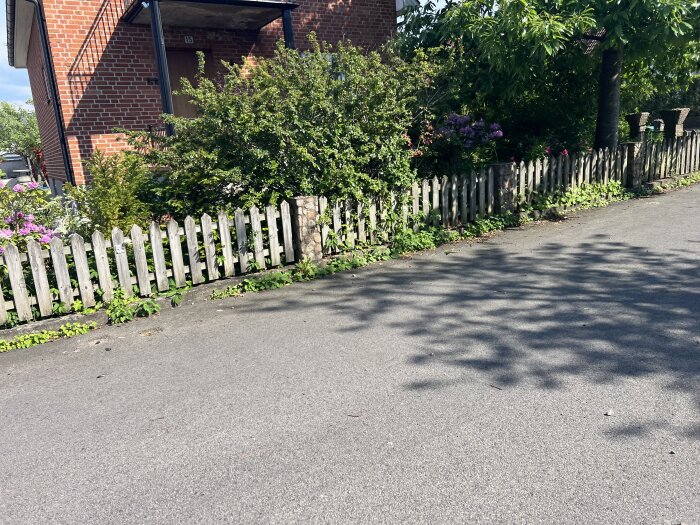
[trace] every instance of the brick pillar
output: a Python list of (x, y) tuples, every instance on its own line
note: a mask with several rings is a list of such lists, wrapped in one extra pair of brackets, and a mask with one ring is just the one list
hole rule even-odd
[(623, 144), (626, 151), (627, 159), (627, 173), (623, 184), (628, 188), (636, 189), (640, 188), (644, 179), (642, 152), (642, 142), (628, 142)]
[(684, 122), (690, 112), (690, 108), (676, 108), (674, 109), (661, 111), (661, 117), (664, 121), (665, 129), (664, 133), (666, 139), (673, 139), (684, 136)]
[(646, 127), (650, 114), (649, 112), (641, 112), (637, 113), (626, 114), (625, 118), (629, 125), (630, 129), (630, 139), (633, 141), (642, 141), (646, 130)]
[(321, 234), (320, 227), (318, 223), (318, 201), (317, 197), (311, 196), (305, 196), (301, 197), (296, 197), (291, 200), (291, 207), (295, 257), (299, 261), (307, 259), (313, 262), (320, 262), (323, 257)]
[(514, 212), (516, 207), (515, 191), (516, 187), (516, 172), (514, 163), (500, 163), (492, 166), (494, 171), (496, 191), (495, 206), (496, 213)]

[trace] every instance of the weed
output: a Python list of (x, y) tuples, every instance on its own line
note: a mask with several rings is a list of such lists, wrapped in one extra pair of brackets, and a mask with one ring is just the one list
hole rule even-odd
[(45, 330), (38, 332), (18, 335), (9, 340), (0, 340), (0, 353), (15, 349), (28, 348), (52, 341), (62, 338), (68, 338), (86, 334), (89, 331), (96, 328), (96, 323), (67, 323), (59, 327), (58, 330)]

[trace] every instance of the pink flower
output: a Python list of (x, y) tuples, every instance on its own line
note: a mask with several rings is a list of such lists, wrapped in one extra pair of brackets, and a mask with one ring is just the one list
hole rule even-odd
[(32, 190), (38, 189), (39, 187), (40, 186), (38, 182), (34, 181), (31, 182), (27, 184), (27, 189)]
[(22, 184), (18, 184), (13, 187), (13, 191), (16, 193), (23, 193), (25, 190), (24, 186), (20, 185)]
[(46, 244), (50, 243), (52, 239), (52, 235), (50, 234), (44, 234), (39, 238), (39, 242), (45, 244)]
[(31, 229), (27, 227), (22, 227), (24, 228), (19, 229), (18, 232), (20, 235), (25, 236), (30, 234), (31, 233)]
[(565, 156), (568, 156), (569, 154), (568, 149), (563, 149), (565, 150), (562, 150), (561, 154)]
[(548, 147), (545, 149), (545, 153), (548, 155), (551, 155), (551, 151), (552, 151), (550, 147)]
[(0, 229), (0, 238), (3, 238), (8, 239), (12, 237), (13, 233), (13, 231), (9, 229)]

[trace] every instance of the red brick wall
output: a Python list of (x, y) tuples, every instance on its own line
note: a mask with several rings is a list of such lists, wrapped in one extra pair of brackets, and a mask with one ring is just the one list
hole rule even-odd
[[(150, 125), (158, 125), (161, 106), (159, 87), (148, 80), (158, 77), (150, 27), (127, 25), (119, 20), (124, 0), (44, 0), (44, 8), (75, 176), (78, 183), (85, 182), (84, 163), (97, 148), (111, 154), (125, 147), (114, 128), (145, 129)], [(308, 31), (316, 31), (320, 40), (335, 42), (346, 39), (369, 48), (377, 47), (394, 32), (396, 24), (395, 0), (298, 0), (300, 7), (293, 13), (296, 44), (303, 49)], [(282, 38), (282, 26), (279, 20), (257, 33), (175, 28), (164, 28), (166, 46), (176, 48), (210, 49), (217, 64), (222, 60), (239, 61), (242, 56), (270, 53), (275, 41)], [(55, 132), (51, 133), (52, 118), (37, 111), (44, 141), (47, 146), (46, 158), (50, 176), (61, 176), (63, 169)], [(40, 99), (41, 68), (33, 61), (29, 64), (34, 99)], [(35, 53), (39, 46), (38, 39), (32, 35), (32, 47)], [(194, 44), (184, 44), (184, 35), (193, 36)]]

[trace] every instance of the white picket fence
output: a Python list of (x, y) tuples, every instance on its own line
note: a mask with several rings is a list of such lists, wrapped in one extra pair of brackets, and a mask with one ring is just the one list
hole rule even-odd
[[(71, 235), (68, 246), (59, 237), (52, 240), (48, 250), (31, 240), (25, 253), (21, 253), (15, 246), (7, 245), (2, 261), (7, 270), (12, 291), (12, 300), (8, 300), (0, 287), (0, 324), (6, 324), (9, 311), (14, 311), (21, 322), (52, 315), (56, 304), (72, 305), (77, 298), (86, 307), (94, 307), (98, 288), (104, 301), (111, 301), (118, 286), (129, 297), (135, 285), (143, 297), (168, 290), (171, 278), (177, 288), (185, 287), (188, 280), (195, 285), (249, 272), (253, 264), (258, 270), (295, 262), (289, 203), (283, 202), (279, 207), (269, 206), (263, 212), (252, 206), (247, 212), (237, 208), (232, 219), (222, 211), (215, 221), (205, 213), (198, 222), (188, 216), (182, 226), (172, 219), (164, 227), (152, 222), (146, 233), (138, 226), (133, 226), (127, 234), (115, 228), (108, 239), (99, 231), (93, 233), (89, 243), (78, 234)], [(25, 277), (28, 263), (31, 287)]]

